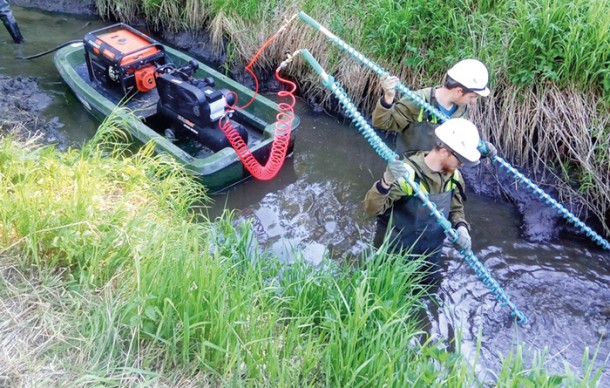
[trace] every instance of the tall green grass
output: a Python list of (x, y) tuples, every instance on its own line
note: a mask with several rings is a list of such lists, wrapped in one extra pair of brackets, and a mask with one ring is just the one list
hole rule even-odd
[(193, 202), (203, 194), (203, 187), (193, 182), (186, 172), (179, 168), (177, 162), (166, 157), (154, 155), (152, 146), (145, 147), (140, 153), (129, 155), (121, 128), (125, 111), (118, 111), (102, 124), (96, 138), (81, 151), (73, 150), (59, 154), (51, 147), (17, 148), (9, 138), (0, 144), (0, 157), (5, 171), (0, 182), (0, 227), (2, 231), (0, 237), (4, 250), (19, 249), (26, 252), (24, 265), (32, 265), (42, 268), (59, 266), (72, 269), (90, 284), (104, 284), (119, 271), (128, 269), (133, 263), (124, 260), (148, 242), (144, 234), (150, 224), (165, 225), (178, 219), (187, 219)]
[(247, 224), (236, 232), (226, 218), (207, 231), (204, 238), (195, 238), (184, 230), (177, 234), (182, 237), (170, 249), (160, 237), (148, 246), (151, 252), (164, 252), (154, 260), (139, 260), (137, 267), (137, 289), (129, 305), (141, 324), (141, 338), (167, 343), (167, 358), (187, 364), (193, 361), (225, 383), (236, 380), (274, 385), (308, 385), (323, 382), (330, 385), (368, 385), (379, 379), (405, 381), (406, 375), (396, 377), (397, 372), (410, 370), (409, 341), (422, 334), (418, 328), (419, 294), (410, 295), (415, 283), (415, 264), (405, 265), (377, 262), (369, 264), (368, 271), (346, 271), (329, 263), (322, 268), (315, 268), (302, 262), (286, 265), (260, 252), (255, 246)]
[(543, 0), (535, 2), (527, 1), (515, 2), (508, 10), (508, 15), (512, 20), (507, 55), (510, 60), (508, 64), (508, 74), (512, 82), (517, 85), (527, 85), (536, 84), (548, 80), (561, 87), (576, 86), (581, 90), (602, 92), (607, 96), (610, 91), (610, 70), (608, 66), (610, 59), (610, 49), (608, 45), (610, 34), (610, 5), (607, 1), (573, 0)]

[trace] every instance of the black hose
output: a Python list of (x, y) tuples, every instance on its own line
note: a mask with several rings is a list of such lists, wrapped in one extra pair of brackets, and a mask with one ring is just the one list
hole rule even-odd
[(80, 40), (72, 40), (64, 43), (52, 49), (33, 55), (25, 57), (16, 57), (19, 59), (26, 59), (24, 60), (34, 59), (48, 54), (66, 46), (75, 43), (81, 43), (83, 39), (78, 39)]

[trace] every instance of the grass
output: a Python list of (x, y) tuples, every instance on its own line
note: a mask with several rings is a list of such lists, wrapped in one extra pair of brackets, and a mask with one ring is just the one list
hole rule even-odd
[[(169, 216), (187, 217), (186, 211), (193, 203), (191, 198), (198, 197), (203, 188), (193, 183), (185, 172), (176, 168), (177, 162), (162, 156), (153, 156), (153, 149), (149, 146), (136, 155), (128, 155), (124, 145), (119, 146), (117, 141), (121, 141), (122, 133), (111, 129), (121, 125), (122, 111), (107, 120), (92, 143), (81, 151), (73, 150), (58, 155), (52, 146), (29, 149), (16, 149), (11, 141), (4, 141), (0, 146), (0, 160), (11, 165), (11, 173), (0, 182), (3, 193), (0, 204), (4, 208), (0, 222), (3, 232), (0, 236), (3, 246), (28, 251), (27, 261), (22, 264), (41, 268), (60, 266), (74, 269), (80, 277), (90, 279), (92, 284), (105, 283), (120, 269), (132, 264), (119, 259), (130, 253), (146, 240), (134, 240), (137, 234), (132, 235), (130, 240), (125, 238), (133, 231), (138, 232), (151, 223), (166, 225)], [(177, 193), (176, 183), (184, 184), (184, 189)], [(102, 152), (95, 144), (100, 144), (109, 151)], [(151, 181), (156, 183), (155, 192), (150, 189)], [(92, 169), (91, 158), (99, 164)], [(13, 153), (22, 154), (17, 159)], [(106, 158), (107, 153), (115, 158)], [(31, 214), (41, 214), (35, 218)], [(21, 206), (12, 206), (16, 202)]]
[[(150, 146), (131, 154), (120, 129), (124, 112), (118, 111), (103, 123), (98, 136), (79, 151), (71, 150), (65, 153), (8, 138), (2, 140), (0, 172), (0, 314), (5, 318), (0, 325), (0, 380), (3, 385), (62, 386), (206, 386), (210, 385), (263, 386), (368, 386), (375, 384), (394, 386), (467, 386), (483, 384), (459, 353), (451, 353), (421, 331), (420, 315), (426, 290), (420, 286), (419, 263), (387, 254), (385, 248), (363, 256), (364, 263), (350, 268), (326, 260), (316, 268), (299, 259), (289, 266), (256, 245), (249, 224), (235, 226), (229, 213), (213, 221), (194, 217), (194, 205), (206, 201), (205, 192), (177, 165), (152, 153)], [(503, 386), (534, 376), (536, 381), (555, 381), (542, 362), (529, 368), (517, 357), (508, 356), (497, 384)], [(600, 376), (590, 368), (584, 378), (565, 372), (575, 385), (595, 383)]]
[(606, 66), (610, 57), (607, 41), (610, 28), (609, 6), (607, 2), (597, 1), (546, 1), (534, 2), (518, 2), (509, 11), (511, 18), (515, 20), (507, 53), (510, 57), (515, 58), (509, 66), (508, 73), (515, 85), (530, 85), (540, 81), (549, 80), (561, 87), (576, 86), (583, 90), (588, 90), (608, 92), (608, 70)]

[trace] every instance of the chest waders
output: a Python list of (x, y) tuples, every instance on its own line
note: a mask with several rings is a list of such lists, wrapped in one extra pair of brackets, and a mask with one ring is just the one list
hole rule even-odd
[(431, 150), (436, 143), (436, 139), (434, 133), (435, 128), (441, 124), (437, 123), (425, 121), (417, 121), (409, 124), (409, 125), (401, 134), (397, 139), (396, 153), (408, 156), (423, 150)]
[[(440, 269), (439, 264), (442, 245), (446, 235), (442, 226), (430, 218), (429, 209), (421, 204), (417, 199), (410, 195), (406, 195), (395, 201), (392, 207), (378, 217), (378, 224), (373, 246), (379, 247), (390, 227), (389, 236), (391, 249), (399, 251), (408, 249), (412, 246), (411, 254), (416, 255), (429, 254), (423, 269), (430, 274), (426, 281), (434, 281)], [(428, 194), (429, 200), (435, 204), (444, 217), (448, 218), (452, 198), (456, 187), (462, 191), (455, 175), (445, 184), (445, 191), (434, 194)], [(426, 185), (419, 183), (421, 190), (428, 191)]]

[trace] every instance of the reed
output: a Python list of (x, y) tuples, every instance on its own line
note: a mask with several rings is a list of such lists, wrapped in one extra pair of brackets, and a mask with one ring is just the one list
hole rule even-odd
[(145, 3), (141, 0), (96, 0), (96, 7), (99, 15), (106, 18), (112, 18), (128, 22), (134, 21), (141, 12), (143, 3)]

